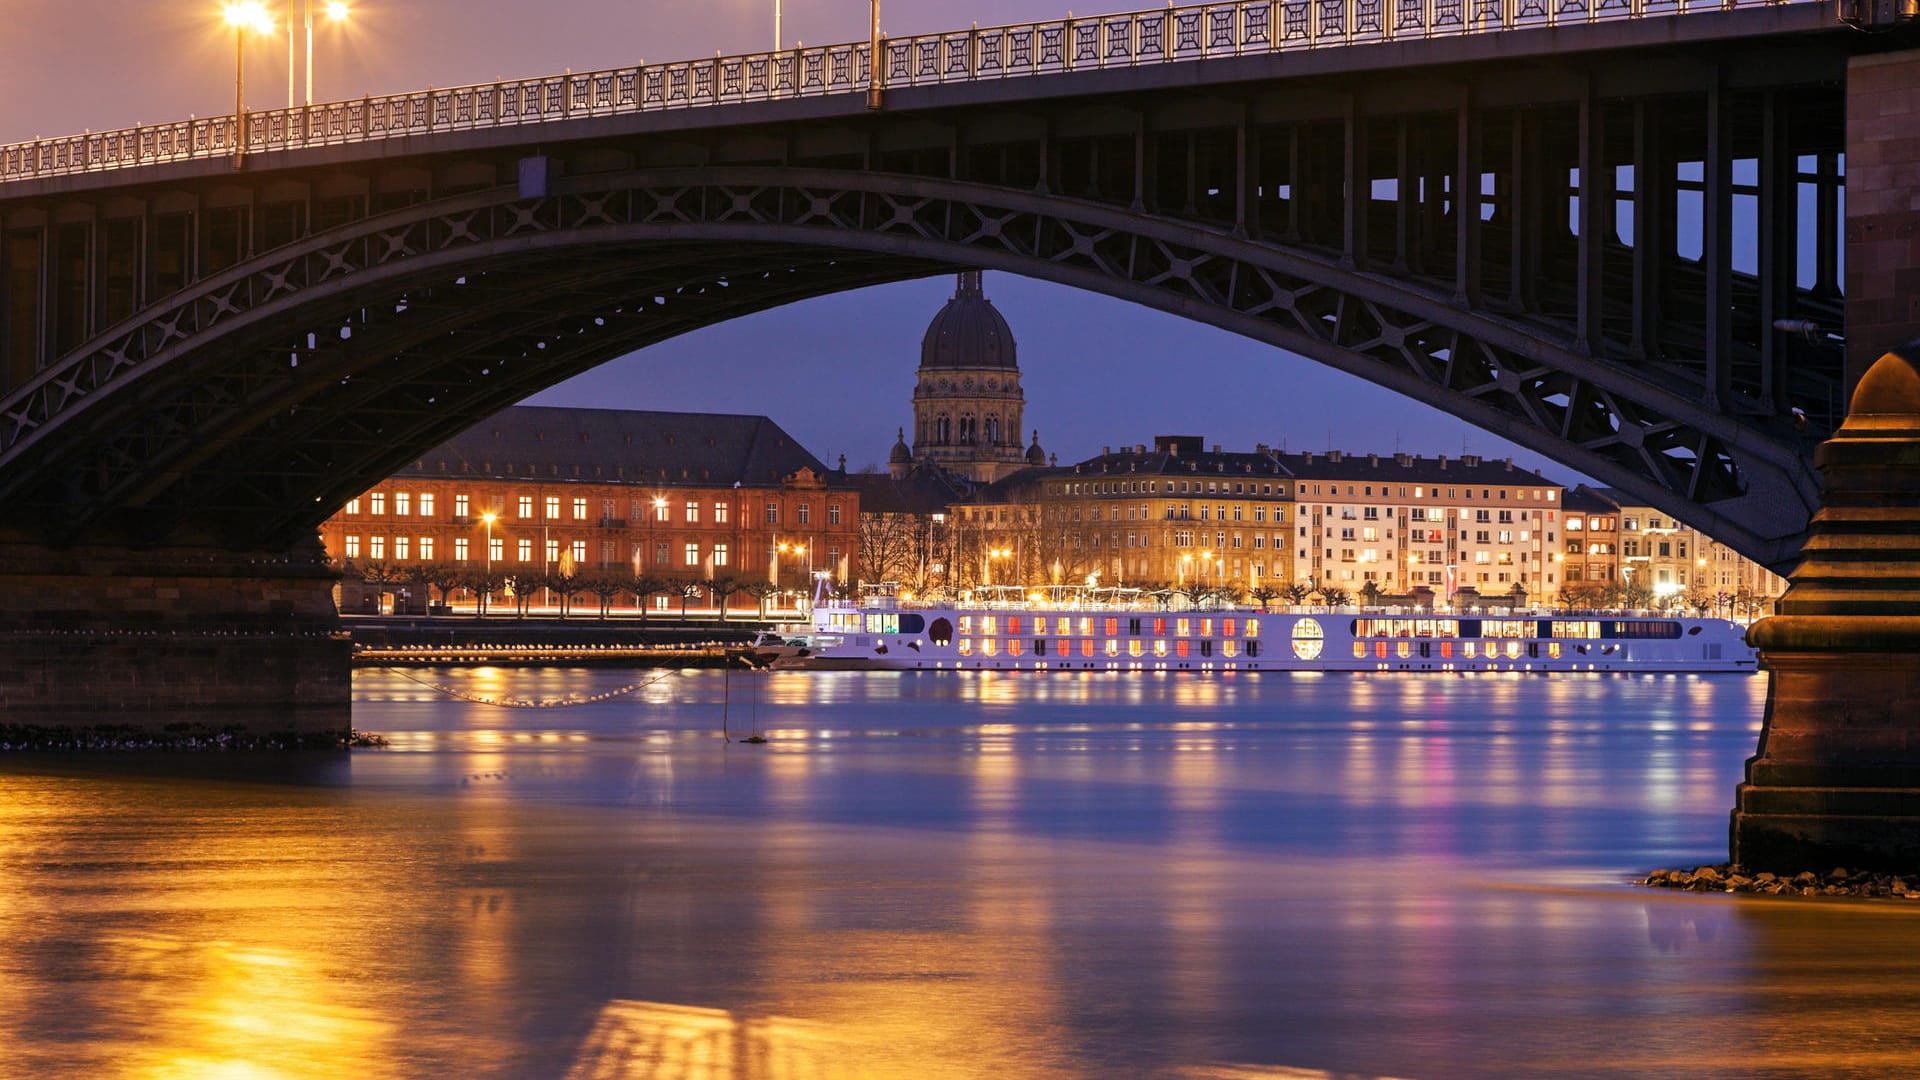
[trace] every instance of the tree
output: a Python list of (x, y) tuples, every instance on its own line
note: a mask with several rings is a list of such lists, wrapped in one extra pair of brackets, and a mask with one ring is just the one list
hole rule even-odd
[(764, 620), (767, 615), (767, 600), (778, 592), (777, 588), (770, 582), (755, 579), (740, 586), (739, 591), (746, 593), (756, 599), (759, 617)]
[(1319, 590), (1323, 600), (1328, 606), (1336, 608), (1343, 607), (1350, 603), (1352, 596), (1347, 590), (1333, 586), (1322, 586)]
[(627, 588), (627, 583), (623, 576), (613, 573), (601, 571), (583, 576), (580, 586), (581, 590), (597, 598), (599, 602), (599, 618), (603, 621), (608, 618), (613, 601)]
[(687, 581), (678, 583), (674, 587), (680, 597), (680, 617), (683, 624), (687, 617), (687, 607), (688, 601), (699, 595), (703, 587), (702, 583), (697, 581)]
[(377, 595), (389, 591), (389, 586), (397, 584), (402, 580), (403, 568), (382, 560), (372, 560), (358, 566), (358, 574), (364, 585), (371, 586)]
[(534, 592), (543, 586), (542, 576), (524, 570), (505, 576), (504, 585), (514, 601), (518, 619), (525, 619)]
[(1304, 606), (1315, 591), (1315, 586), (1310, 579), (1304, 582), (1295, 582), (1280, 588), (1280, 594), (1293, 606)]
[(579, 591), (581, 576), (570, 551), (563, 551), (559, 559), (544, 576), (543, 585), (558, 594), (560, 605), (560, 619), (567, 619), (573, 594)]
[(1381, 589), (1375, 580), (1367, 579), (1360, 590), (1363, 603), (1367, 606), (1378, 606), (1381, 593)]
[(1263, 612), (1267, 610), (1270, 602), (1284, 594), (1285, 590), (1267, 584), (1263, 584), (1254, 587), (1248, 591), (1248, 596), (1258, 604)]
[(646, 620), (648, 609), (646, 603), (647, 597), (666, 591), (671, 583), (663, 577), (649, 573), (636, 570), (628, 579), (627, 587), (634, 595), (642, 613), (642, 620)]
[(476, 618), (484, 618), (491, 596), (501, 588), (503, 583), (501, 576), (495, 571), (475, 568), (460, 576), (459, 586), (473, 591), (476, 595)]
[(1517, 609), (1526, 607), (1529, 593), (1523, 582), (1515, 581), (1509, 591), (1511, 599), (1511, 606)]
[(718, 607), (720, 620), (724, 622), (726, 618), (727, 604), (730, 597), (741, 590), (741, 583), (731, 576), (717, 575), (704, 580), (702, 584)]
[(421, 568), (420, 578), (424, 584), (438, 591), (440, 605), (450, 605), (452, 592), (456, 589), (463, 587), (464, 572), (456, 565), (445, 563), (431, 563)]

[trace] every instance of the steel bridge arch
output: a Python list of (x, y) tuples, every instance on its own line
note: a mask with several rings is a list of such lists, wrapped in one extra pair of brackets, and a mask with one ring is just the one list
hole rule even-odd
[[(1759, 430), (1578, 350), (1563, 329), (1472, 309), (1437, 288), (1342, 267), (1330, 257), (1192, 222), (1033, 191), (893, 174), (775, 167), (650, 169), (569, 177), (532, 199), (509, 187), (428, 202), (342, 226), (254, 258), (165, 299), (57, 361), (0, 405), (0, 516), (65, 541), (108, 526), (153, 542), (182, 534), (229, 544), (281, 544), (319, 524), (337, 503), (490, 412), (586, 368), (681, 332), (810, 296), (977, 265), (1116, 296), (1275, 345), (1423, 401), (1624, 490), (1773, 566), (1790, 561), (1817, 501), (1817, 481), (1792, 433)], [(195, 529), (195, 515), (228, 517)]]

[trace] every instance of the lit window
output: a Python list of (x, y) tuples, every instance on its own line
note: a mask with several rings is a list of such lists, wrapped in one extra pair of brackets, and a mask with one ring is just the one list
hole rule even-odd
[(384, 536), (375, 535), (369, 538), (369, 559), (380, 560), (386, 558), (386, 544)]
[(343, 509), (343, 513), (350, 515), (358, 515), (361, 510), (360, 499), (356, 497), (348, 501)]
[(685, 518), (685, 522), (689, 524), (697, 524), (699, 521), (699, 503), (694, 500), (687, 500), (684, 505)]
[(841, 509), (838, 503), (828, 505), (828, 521), (830, 525), (841, 525)]
[(587, 519), (588, 513), (588, 500), (584, 497), (577, 497), (572, 499), (572, 509), (574, 521), (583, 521)]
[(584, 567), (587, 560), (587, 542), (583, 540), (576, 540), (571, 543), (570, 551), (577, 567)]
[(699, 546), (697, 542), (685, 543), (684, 550), (684, 564), (691, 567), (699, 565)]
[(532, 496), (519, 496), (517, 501), (518, 517), (522, 519), (531, 519), (534, 514), (534, 501)]
[(530, 563), (533, 559), (533, 543), (531, 539), (519, 539), (516, 543), (516, 550), (517, 560), (521, 563)]
[(716, 501), (713, 505), (713, 519), (716, 524), (727, 524), (729, 520), (729, 509), (727, 503)]
[(551, 520), (560, 518), (560, 496), (546, 496), (544, 502), (545, 518)]
[(386, 511), (386, 497), (384, 493), (377, 492), (369, 494), (370, 513), (374, 515), (384, 515)]
[(410, 538), (405, 536), (396, 536), (394, 540), (394, 559), (403, 561), (410, 558)]
[(419, 514), (423, 517), (430, 517), (434, 515), (436, 498), (433, 492), (424, 492), (419, 495)]
[(361, 538), (354, 534), (349, 534), (344, 537), (344, 557), (348, 559), (355, 559), (360, 556), (361, 546)]
[[(461, 563), (469, 562), (469, 540), (463, 537), (454, 539), (454, 561)], [(431, 542), (423, 539), (423, 544)]]
[(406, 516), (410, 515), (411, 497), (410, 493), (397, 491), (394, 495), (394, 512), (396, 516)]
[(560, 541), (548, 538), (543, 545), (544, 557), (545, 562), (550, 564), (559, 561)]
[(729, 546), (723, 543), (714, 545), (713, 554), (713, 559), (715, 567), (724, 567), (729, 565)]
[(493, 538), (488, 541), (488, 561), (497, 562), (504, 561), (505, 557), (504, 538)]
[(454, 496), (454, 516), (464, 518), (470, 516), (470, 500), (468, 495), (463, 494)]

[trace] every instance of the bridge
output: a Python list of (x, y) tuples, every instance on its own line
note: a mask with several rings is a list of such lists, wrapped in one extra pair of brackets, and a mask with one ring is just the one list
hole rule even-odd
[(863, 42), (455, 87), (0, 146), (0, 555), (0, 624), (21, 646), (0, 712), (79, 706), (57, 673), (90, 669), (109, 645), (129, 675), (105, 697), (121, 705), (345, 701), (345, 672), (313, 531), (341, 501), (492, 412), (591, 366), (695, 328), (812, 296), (969, 267), (994, 268), (1101, 292), (1244, 334), (1409, 395), (1631, 493), (1772, 566), (1794, 564), (1822, 502), (1813, 449), (1841, 428), (1855, 384), (1882, 351), (1920, 332), (1920, 215), (1910, 202), (1920, 143), (1901, 134), (1920, 111), (1920, 30), (1901, 0), (1242, 0)]

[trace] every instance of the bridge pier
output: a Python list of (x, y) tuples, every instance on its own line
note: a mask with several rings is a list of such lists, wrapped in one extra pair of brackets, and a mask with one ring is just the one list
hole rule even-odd
[(349, 730), (349, 643), (339, 632), (331, 590), (335, 578), (317, 547), (296, 553), (243, 553), (184, 547), (144, 550), (102, 545), (53, 549), (28, 542), (0, 539), (0, 741), (38, 741), (61, 729), (106, 726), (135, 733), (237, 731), (246, 739), (315, 746), (336, 746)]
[(1826, 494), (1778, 614), (1754, 625), (1749, 636), (1772, 675), (1758, 752), (1748, 762), (1731, 820), (1731, 859), (1749, 870), (1798, 871), (1836, 866), (1901, 871), (1920, 869), (1920, 339), (1879, 359), (1859, 380), (1843, 428), (1815, 451)]

